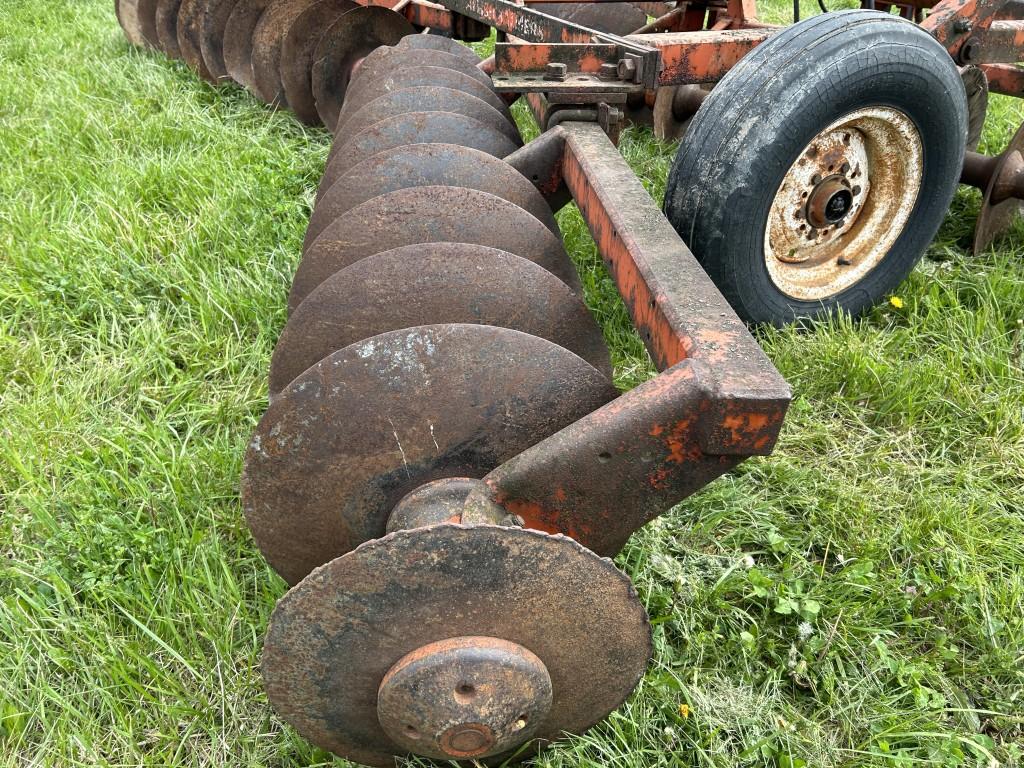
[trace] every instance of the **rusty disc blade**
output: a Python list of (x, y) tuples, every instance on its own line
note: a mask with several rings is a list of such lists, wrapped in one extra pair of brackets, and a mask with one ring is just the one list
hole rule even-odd
[(513, 118), (507, 104), (489, 87), (482, 84), (469, 75), (446, 67), (432, 66), (414, 66), (383, 75), (372, 81), (365, 81), (360, 78), (354, 82), (339, 115), (338, 128), (341, 132), (347, 119), (371, 101), (388, 92), (420, 86), (431, 86), (449, 88), (467, 93), (480, 99), (502, 114), (505, 119), (511, 123)]
[(399, 190), (376, 197), (356, 207), (327, 227), (305, 252), (296, 272), (289, 297), (289, 309), (293, 311), (309, 293), (331, 275), (365, 257), (401, 246), (432, 242), (461, 242), (489, 246), (514, 253), (542, 266), (578, 292), (579, 280), (560, 240), (536, 218), (523, 209), (499, 197), (477, 190), (444, 186), (426, 186)]
[(115, 11), (118, 21), (130, 43), (138, 47), (155, 47), (153, 41), (157, 39), (155, 24), (156, 0), (115, 0)]
[(318, 565), (384, 534), (389, 512), (406, 494), (426, 482), (447, 477), (482, 477), (494, 467), (611, 400), (616, 394), (607, 378), (580, 357), (544, 339), (508, 329), (481, 325), (437, 325), (401, 329), (366, 339), (331, 354), (298, 376), (276, 397), (257, 426), (246, 453), (241, 487), (245, 515), (258, 545), (276, 571), (292, 585)]
[(317, 193), (317, 200), (321, 199), (337, 180), (360, 162), (381, 152), (386, 152), (404, 145), (422, 143), (451, 143), (480, 150), (494, 157), (505, 157), (516, 150), (516, 145), (502, 133), (473, 118), (449, 112), (412, 112), (382, 121), (343, 142), (336, 141)]
[(324, 229), (354, 207), (376, 196), (400, 189), (420, 186), (441, 185), (469, 188), (491, 193), (523, 208), (540, 220), (556, 235), (561, 235), (550, 208), (534, 185), (508, 164), (481, 151), (451, 144), (413, 144), (378, 154), (358, 164), (331, 186), (314, 207), (303, 244), (304, 251)]
[(1020, 161), (1020, 155), (1024, 154), (1024, 124), (1022, 124), (1014, 135), (1001, 155), (1002, 159), (993, 172), (987, 188), (983, 194), (982, 205), (976, 222), (973, 249), (975, 255), (982, 253), (991, 243), (1011, 227), (1024, 208), (1024, 202), (1016, 198), (1011, 198), (996, 203), (992, 201), (1000, 173), (1005, 167), (1008, 161)]
[(281, 78), (280, 65), (282, 43), (292, 24), (301, 13), (310, 7), (315, 0), (275, 0), (262, 15), (253, 33), (252, 65), (253, 69), (254, 91), (259, 98), (269, 104), (276, 106), (287, 106)]
[(455, 243), (430, 243), (403, 247), (365, 258), (331, 276), (307, 297), (291, 315), (277, 343), (270, 366), (270, 390), (272, 398), (301, 373), (335, 351), (375, 335), (412, 326), (455, 323), (501, 326), (544, 338), (579, 355), (610, 379), (612, 366), (600, 331), (583, 302), (561, 281), (537, 265), (512, 254), (483, 246)]
[(454, 55), (475, 67), (480, 63), (481, 59), (471, 48), (456, 41), (442, 36), (425, 34), (417, 34), (404, 38), (398, 43), (398, 47), (422, 50), (431, 50), (442, 51)]
[(208, 0), (181, 0), (178, 16), (177, 36), (179, 49), (183, 59), (201, 78), (210, 82), (216, 82), (207, 66), (201, 49), (200, 38), (200, 23)]
[(649, 620), (628, 578), (612, 564), (569, 538), (526, 529), (491, 526), (439, 525), (391, 533), (317, 569), (279, 600), (270, 622), (263, 652), (262, 671), (269, 698), (277, 712), (311, 742), (354, 761), (370, 765), (393, 766), (403, 751), (389, 740), (378, 719), (377, 690), (387, 672), (403, 657), (432, 643), (460, 637), (485, 636), (515, 643), (537, 655), (551, 679), (552, 703), (535, 735), (542, 743), (585, 731), (623, 703), (643, 676), (652, 651)]
[(134, 46), (140, 46), (144, 43), (144, 39), (138, 27), (137, 10), (137, 5), (135, 0), (114, 0), (115, 15), (129, 43)]
[[(377, 92), (378, 84), (384, 77), (393, 76), (403, 70), (425, 66), (442, 67), (459, 72), (477, 81), (480, 85), (493, 92), (493, 83), (490, 77), (476, 66), (453, 54), (439, 50), (410, 48), (399, 45), (392, 47), (382, 47), (375, 50), (363, 60), (354, 75), (345, 99), (349, 100), (368, 89), (370, 94)], [(372, 100), (367, 93), (362, 93), (362, 102)]]
[(238, 0), (204, 0), (201, 4), (198, 25), (198, 39), (204, 62), (213, 80), (219, 82), (230, 78), (224, 59), (224, 38), (228, 20)]
[(320, 120), (313, 97), (311, 74), (315, 50), (325, 30), (340, 19), (343, 14), (355, 8), (357, 4), (352, 0), (318, 0), (303, 11), (292, 23), (281, 46), (280, 69), (281, 80), (287, 102), (299, 119), (308, 124), (318, 124)]
[(178, 14), (181, 0), (158, 0), (156, 8), (155, 20), (157, 36), (160, 50), (169, 58), (176, 59), (182, 59), (177, 37)]
[(413, 27), (403, 16), (386, 8), (374, 6), (361, 6), (345, 14), (325, 31), (314, 52), (311, 82), (317, 110), (323, 123), (333, 132), (344, 100), (350, 79), (360, 61), (378, 47), (394, 45), (404, 36), (414, 33)]
[(237, 0), (225, 24), (222, 48), (226, 70), (231, 78), (237, 83), (250, 89), (254, 89), (254, 79), (252, 65), (252, 38), (257, 25), (270, 0)]
[(385, 93), (370, 102), (346, 119), (344, 125), (337, 125), (336, 137), (357, 135), (360, 131), (381, 121), (409, 112), (436, 110), (463, 114), (478, 120), (501, 132), (518, 146), (523, 145), (517, 127), (497, 110), (482, 100), (467, 93), (449, 88), (430, 86), (415, 86)]

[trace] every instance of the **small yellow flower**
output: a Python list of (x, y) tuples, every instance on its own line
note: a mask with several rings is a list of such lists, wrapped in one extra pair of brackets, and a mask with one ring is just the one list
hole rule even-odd
[(897, 309), (902, 309), (904, 306), (904, 302), (900, 297), (896, 296), (892, 296), (889, 301), (892, 306)]
[(680, 715), (683, 719), (687, 719), (690, 714), (690, 709), (688, 705), (684, 703), (679, 705), (678, 710)]

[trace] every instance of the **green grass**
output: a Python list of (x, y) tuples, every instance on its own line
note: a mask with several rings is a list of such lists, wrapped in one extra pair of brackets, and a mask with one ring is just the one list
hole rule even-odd
[[(271, 713), (257, 673), (261, 636), (282, 584), (261, 559), (242, 520), (236, 489), (243, 447), (266, 402), (266, 371), (329, 138), (229, 87), (212, 89), (175, 62), (127, 47), (106, 0), (4, 0), (0, 8), (0, 741), (2, 766), (297, 766), (343, 764), (306, 743)], [(794, 388), (795, 399), (776, 455), (743, 466), (637, 534), (617, 561), (633, 578), (655, 622), (656, 659), (634, 698), (595, 730), (543, 753), (542, 766), (1019, 766), (1024, 758), (1024, 290), (1021, 230), (979, 258), (967, 252), (979, 195), (963, 190), (927, 258), (897, 293), (904, 306), (884, 305), (863, 319), (760, 334), (760, 341)], [(652, 371), (575, 210), (560, 218), (591, 303), (612, 346), (618, 384), (630, 387)], [(622, 150), (657, 198), (661, 194), (674, 149), (631, 129)], [(998, 152), (1022, 117), (1019, 103), (995, 98), (983, 147)], [(765, 15), (785, 20), (781, 2)]]

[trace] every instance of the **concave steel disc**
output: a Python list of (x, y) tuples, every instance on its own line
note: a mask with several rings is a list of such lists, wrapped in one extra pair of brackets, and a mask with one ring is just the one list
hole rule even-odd
[(408, 48), (400, 45), (392, 47), (380, 47), (365, 58), (355, 72), (346, 95), (346, 103), (360, 93), (363, 104), (373, 98), (369, 94), (374, 93), (378, 83), (384, 76), (392, 76), (403, 70), (425, 66), (442, 67), (462, 73), (474, 79), (482, 86), (493, 92), (493, 83), (490, 77), (476, 66), (455, 55), (442, 50)]
[(467, 93), (449, 88), (430, 86), (414, 86), (384, 94), (370, 102), (346, 119), (344, 125), (337, 125), (336, 139), (345, 136), (354, 136), (364, 129), (381, 121), (408, 112), (435, 110), (459, 113), (472, 117), (500, 131), (518, 146), (523, 145), (517, 127), (496, 109), (480, 99)]
[(340, 19), (343, 14), (358, 7), (354, 0), (318, 0), (303, 11), (292, 23), (282, 43), (280, 61), (280, 76), (288, 105), (303, 122), (311, 125), (320, 123), (312, 90), (311, 74), (315, 50), (325, 30)]
[[(394, 91), (420, 86), (431, 86), (449, 88), (467, 93), (485, 102), (504, 116), (507, 121), (511, 122), (513, 118), (507, 104), (490, 88), (469, 75), (446, 67), (432, 66), (414, 66), (383, 74), (372, 80), (360, 78), (354, 81), (339, 115), (337, 126), (339, 133), (343, 132), (347, 119), (379, 96)], [(430, 50), (429, 54), (438, 54)]]
[(181, 0), (158, 0), (155, 17), (156, 29), (160, 49), (168, 58), (177, 59), (182, 59), (177, 37), (178, 14)]
[[(542, 743), (585, 731), (622, 704), (642, 678), (652, 652), (649, 620), (628, 578), (611, 563), (568, 538), (515, 527), (440, 525), (390, 533), (318, 568), (277, 602), (264, 645), (262, 671), (268, 695), (277, 712), (311, 742), (358, 763), (394, 767), (396, 756), (408, 753), (389, 738), (378, 717), (378, 688), (400, 660), (429, 646), (456, 646), (456, 639), (500, 639), (533, 653), (550, 676), (551, 702), (534, 736)], [(451, 706), (448, 700), (466, 686), (459, 684), (453, 691), (437, 690), (438, 707)], [(487, 689), (488, 679), (470, 690)], [(500, 687), (500, 672), (491, 678)]]
[(260, 19), (271, 0), (237, 0), (225, 24), (222, 48), (226, 69), (230, 77), (237, 83), (254, 91), (254, 78), (252, 64), (252, 49), (253, 35)]
[(115, 0), (115, 11), (118, 21), (130, 43), (138, 47), (156, 46), (157, 37), (155, 24), (156, 0)]
[(270, 365), (270, 391), (272, 397), (308, 368), (339, 349), (375, 335), (412, 326), (455, 323), (501, 326), (544, 338), (578, 355), (611, 379), (609, 355), (599, 328), (578, 296), (546, 270), (518, 256), (492, 248), (459, 243), (429, 243), (402, 247), (365, 258), (331, 276), (307, 297), (291, 315), (278, 340)]
[(179, 48), (183, 59), (201, 78), (210, 82), (216, 82), (206, 64), (201, 48), (201, 32), (200, 25), (208, 0), (181, 0), (178, 16), (177, 36)]
[(230, 78), (224, 59), (224, 38), (228, 20), (238, 0), (203, 0), (199, 17), (199, 25), (198, 38), (204, 62), (213, 79), (217, 82)]
[(114, 0), (115, 15), (129, 43), (134, 46), (141, 46), (144, 40), (138, 27), (137, 10), (136, 4), (134, 0)]
[(475, 67), (481, 62), (480, 57), (469, 47), (449, 38), (435, 35), (421, 34), (404, 37), (398, 44), (398, 47), (423, 50), (434, 50), (446, 52), (456, 56)]
[(976, 151), (982, 136), (988, 104), (988, 82), (984, 70), (977, 66), (967, 65), (959, 68), (960, 73), (967, 97), (968, 113), (968, 130), (966, 146), (967, 151)]
[(454, 113), (453, 112), (412, 112), (382, 121), (343, 141), (336, 141), (317, 192), (317, 200), (321, 199), (337, 180), (360, 162), (379, 153), (409, 144), (442, 142), (477, 149), (495, 157), (503, 158), (515, 151), (518, 147), (500, 132), (475, 119)]
[(1018, 129), (1001, 155), (1001, 160), (996, 167), (986, 190), (983, 190), (983, 199), (976, 223), (973, 250), (974, 254), (980, 254), (998, 237), (1010, 228), (1021, 213), (1024, 202), (1014, 197), (994, 203), (993, 198), (1001, 172), (1011, 163), (1019, 167), (1024, 167), (1024, 123)]
[(289, 309), (294, 310), (308, 294), (331, 275), (365, 257), (401, 246), (432, 242), (460, 242), (483, 245), (508, 251), (534, 262), (556, 275), (575, 292), (579, 292), (579, 279), (561, 241), (535, 217), (523, 209), (499, 197), (477, 190), (444, 186), (427, 186), (399, 190), (376, 197), (352, 209), (325, 229), (305, 252), (295, 274), (289, 297)]
[(359, 62), (378, 47), (393, 45), (403, 37), (414, 32), (413, 27), (403, 16), (386, 8), (374, 6), (362, 6), (345, 14), (325, 31), (315, 50), (311, 78), (313, 92), (317, 110), (324, 125), (334, 132), (338, 115), (345, 98), (348, 84)]
[(400, 189), (420, 186), (441, 185), (469, 188), (491, 193), (517, 205), (535, 216), (556, 235), (561, 235), (550, 207), (534, 185), (508, 164), (481, 151), (451, 144), (413, 144), (375, 155), (360, 163), (335, 182), (316, 204), (311, 215), (303, 246), (304, 251), (324, 229), (354, 207), (376, 196)]
[(292, 585), (312, 569), (384, 533), (390, 510), (408, 493), (426, 482), (447, 477), (480, 477), (508, 459), (608, 402), (617, 394), (606, 377), (577, 355), (544, 339), (508, 329), (481, 325), (436, 325), (402, 329), (366, 339), (335, 352), (298, 376), (274, 399), (258, 425), (246, 452), (241, 487), (244, 512), (257, 544), (275, 570)]
[(287, 106), (280, 73), (281, 47), (291, 25), (315, 0), (275, 0), (262, 15), (253, 33), (252, 61), (254, 85), (254, 91), (259, 98), (269, 104), (277, 106)]

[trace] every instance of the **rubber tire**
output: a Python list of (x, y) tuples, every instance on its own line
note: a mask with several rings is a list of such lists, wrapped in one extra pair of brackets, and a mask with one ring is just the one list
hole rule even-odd
[[(780, 326), (798, 319), (819, 317), (840, 310), (855, 316), (869, 309), (905, 279), (935, 236), (956, 189), (964, 155), (967, 119), (966, 96), (959, 72), (947, 52), (933, 38), (912, 22), (875, 11), (853, 10), (820, 15), (795, 24), (760, 45), (733, 67), (703, 102), (679, 148), (668, 179), (664, 213), (740, 317), (749, 323)], [(785, 174), (816, 134), (847, 113), (872, 105), (898, 108), (914, 121), (924, 146), (922, 188), (906, 226), (880, 263), (852, 287), (821, 301), (803, 301), (786, 296), (770, 279), (764, 256), (764, 237), (770, 206)]]

